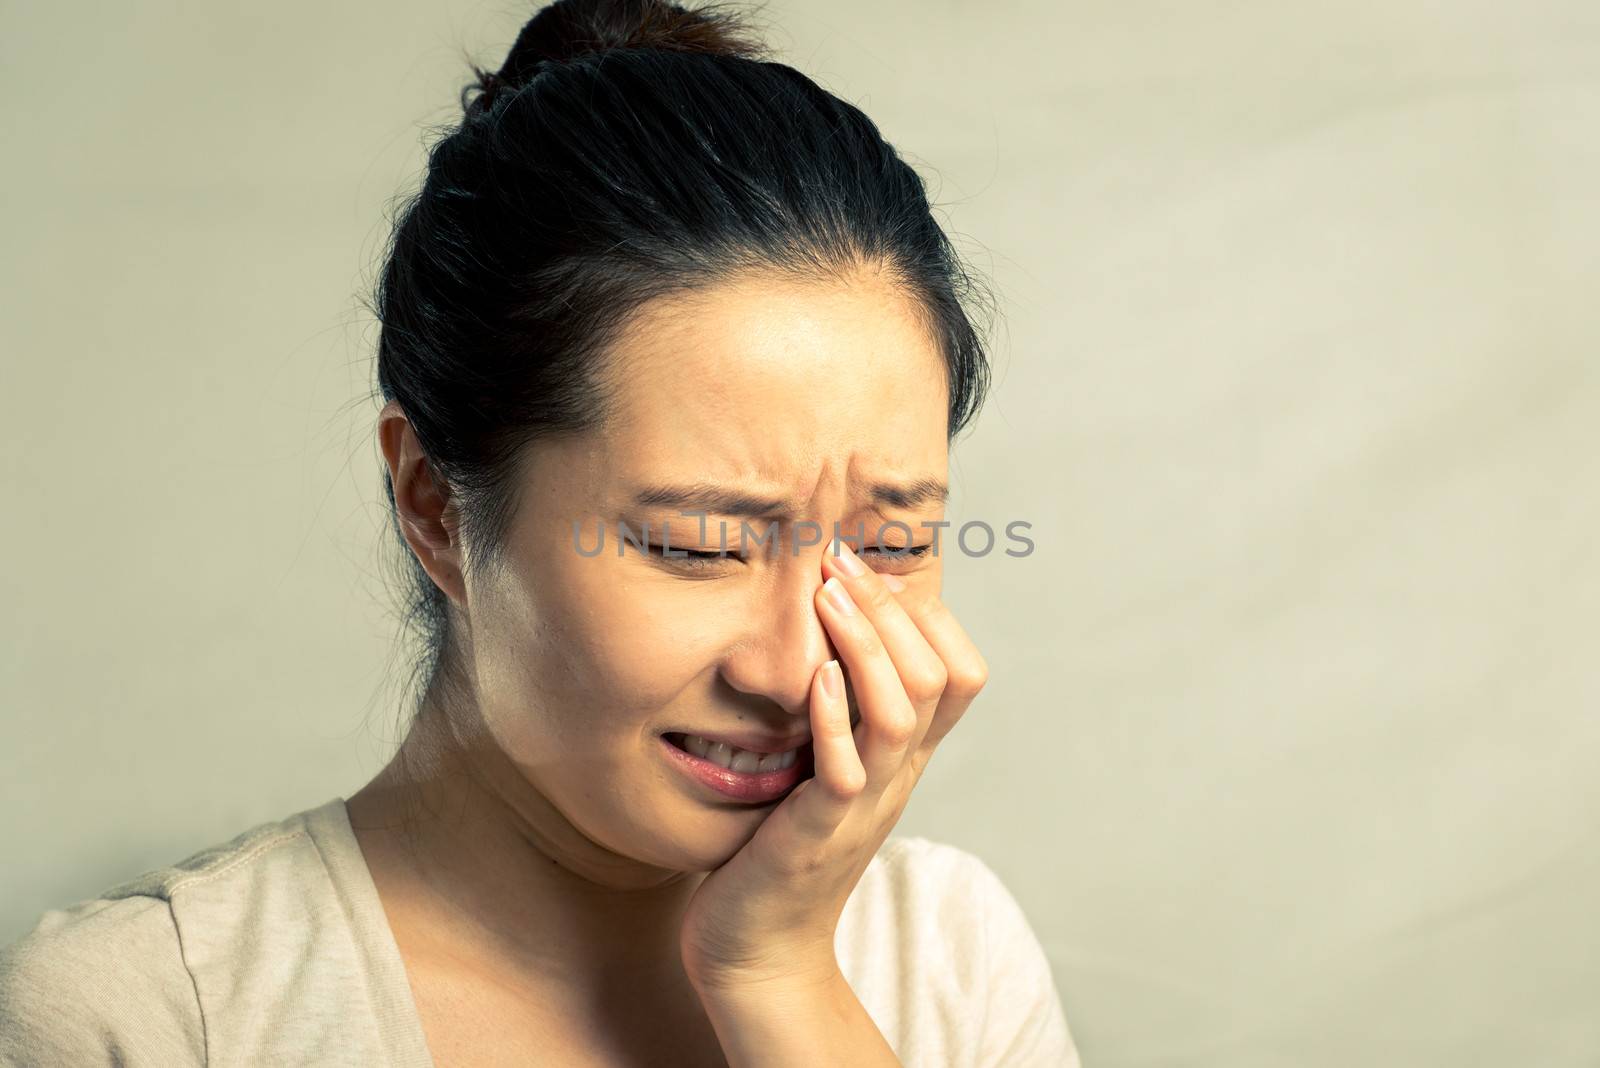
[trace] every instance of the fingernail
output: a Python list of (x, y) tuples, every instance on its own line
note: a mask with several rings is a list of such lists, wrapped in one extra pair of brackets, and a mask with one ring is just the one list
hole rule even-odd
[(843, 694), (842, 673), (838, 660), (830, 660), (824, 665), (822, 683), (826, 695), (834, 699), (842, 698)]
[(848, 576), (857, 577), (865, 573), (865, 565), (853, 551), (843, 542), (835, 539), (835, 544), (840, 550), (836, 560), (841, 571)]
[(890, 574), (884, 574), (881, 576), (884, 583), (894, 592), (902, 592), (906, 587), (906, 583), (897, 576)]
[(834, 576), (829, 578), (823, 585), (825, 595), (828, 599), (841, 613), (849, 615), (856, 613), (856, 608), (847, 591), (838, 577)]

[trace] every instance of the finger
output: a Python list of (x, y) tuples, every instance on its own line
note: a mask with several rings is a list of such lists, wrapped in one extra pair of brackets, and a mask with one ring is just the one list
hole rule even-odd
[(822, 836), (830, 835), (840, 824), (865, 785), (866, 774), (852, 733), (841, 668), (837, 660), (829, 660), (820, 667), (813, 677), (810, 695), (810, 719), (812, 734), (814, 777), (806, 787), (803, 810), (797, 814), (807, 831)]
[(908, 616), (946, 667), (946, 684), (930, 724), (918, 742), (912, 757), (921, 769), (934, 749), (960, 719), (987, 682), (989, 673), (988, 664), (950, 609), (937, 595), (903, 590), (896, 595)]
[(887, 584), (888, 576), (869, 569), (843, 542), (836, 542), (840, 553), (835, 557), (830, 553), (824, 565), (845, 584), (853, 599), (878, 633), (917, 715), (917, 721), (908, 750), (914, 750), (930, 726), (947, 682), (947, 668), (937, 651), (930, 644)]
[(843, 583), (835, 576), (823, 584), (816, 596), (817, 608), (847, 669), (861, 714), (858, 749), (866, 777), (863, 793), (880, 795), (906, 762), (919, 718), (877, 631), (852, 600)]

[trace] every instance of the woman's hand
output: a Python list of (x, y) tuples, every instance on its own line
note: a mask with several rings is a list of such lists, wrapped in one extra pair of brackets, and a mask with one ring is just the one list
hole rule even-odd
[(848, 547), (838, 542), (839, 554), (826, 553), (823, 572), (830, 576), (815, 598), (818, 611), (849, 674), (861, 715), (853, 733), (838, 662), (822, 664), (811, 683), (810, 714), (815, 770), (776, 807), (745, 846), (705, 878), (687, 906), (679, 939), (687, 975), (700, 988), (827, 984), (838, 979), (833, 937), (847, 898), (899, 818), (936, 745), (956, 723), (987, 680), (987, 665), (949, 610), (935, 595), (909, 592), (905, 582), (871, 571)]

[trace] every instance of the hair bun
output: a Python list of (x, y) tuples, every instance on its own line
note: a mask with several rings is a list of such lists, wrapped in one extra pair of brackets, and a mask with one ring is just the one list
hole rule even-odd
[(767, 47), (745, 23), (743, 14), (722, 3), (709, 3), (693, 9), (665, 0), (556, 0), (538, 11), (524, 26), (498, 71), (489, 73), (473, 66), (478, 94), (466, 108), (468, 116), (487, 110), (500, 93), (519, 89), (534, 79), (546, 63), (561, 63), (589, 53), (621, 48), (640, 48), (760, 59), (767, 57)]

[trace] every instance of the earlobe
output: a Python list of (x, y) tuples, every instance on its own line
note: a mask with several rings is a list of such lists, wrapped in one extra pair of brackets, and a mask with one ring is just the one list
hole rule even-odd
[(408, 540), (419, 564), (433, 582), (453, 601), (460, 605), (466, 605), (466, 595), (459, 554), (455, 545), (448, 536), (440, 539), (435, 534), (433, 542), (425, 541), (415, 528), (408, 525)]

